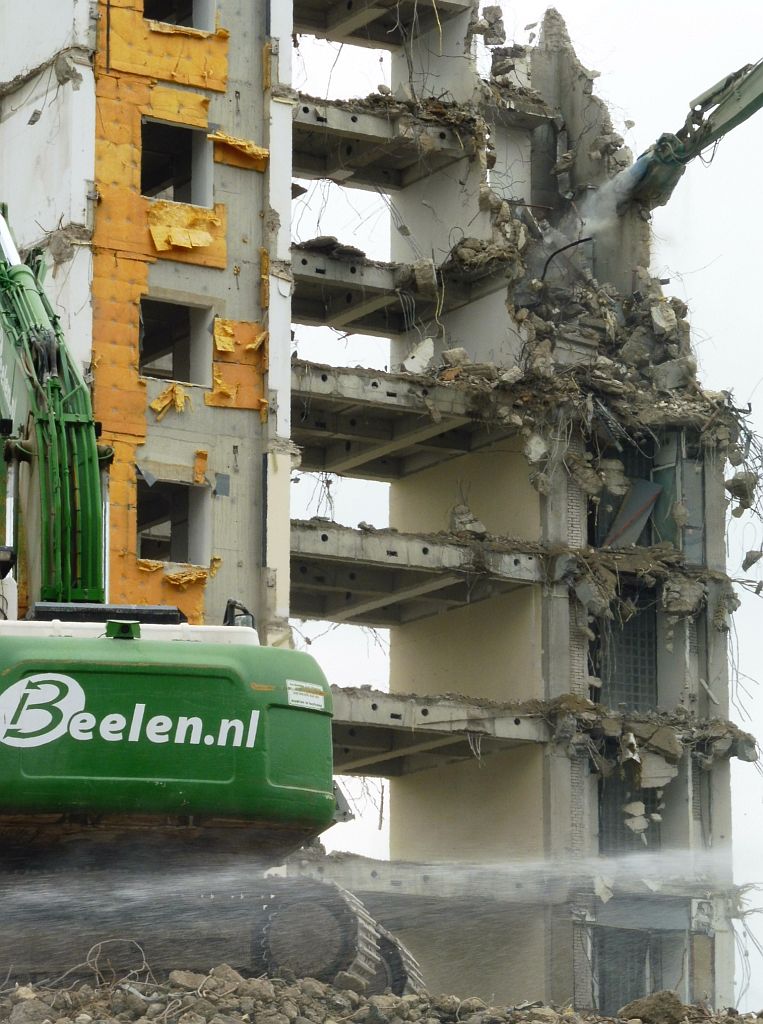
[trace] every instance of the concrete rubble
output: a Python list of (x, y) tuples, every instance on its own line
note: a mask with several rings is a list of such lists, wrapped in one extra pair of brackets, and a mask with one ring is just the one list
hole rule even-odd
[(340, 989), (312, 979), (245, 978), (225, 963), (211, 969), (207, 975), (177, 968), (166, 978), (155, 979), (148, 969), (119, 978), (107, 966), (107, 950), (102, 964), (96, 962), (91, 981), (18, 986), (0, 994), (0, 1021), (12, 1024), (79, 1024), (127, 1022), (175, 1021), (179, 1024), (333, 1024), (344, 1020), (362, 1024), (402, 1024), (419, 1021), (423, 1024), (583, 1024), (616, 1020), (642, 1024), (725, 1024), (731, 1021), (751, 1023), (760, 1019), (757, 1013), (741, 1014), (734, 1008), (713, 1013), (702, 1006), (686, 1006), (671, 992), (659, 992), (624, 1006), (615, 1018), (605, 1017), (592, 1010), (580, 1010), (528, 1001), (513, 1005), (491, 1005), (476, 997), (465, 998), (444, 994), (378, 995), (367, 998), (353, 989)]

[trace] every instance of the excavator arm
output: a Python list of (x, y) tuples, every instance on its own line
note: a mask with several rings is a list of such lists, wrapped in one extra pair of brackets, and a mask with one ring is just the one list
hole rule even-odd
[(618, 213), (623, 214), (632, 202), (649, 209), (664, 205), (668, 202), (689, 161), (722, 138), (763, 106), (763, 60), (733, 72), (691, 102), (689, 114), (684, 124), (675, 134), (665, 133), (625, 171), (615, 181)]
[(98, 446), (89, 391), (80, 371), (69, 352), (60, 325), (42, 287), (43, 258), (37, 254), (27, 264), (21, 261), (4, 217), (0, 213), (0, 413), (4, 427), (7, 470), (6, 538), (13, 536), (13, 549), (18, 552), (17, 505), (23, 505), (25, 558), (29, 601), (104, 603), (104, 504), (102, 494), (102, 474), (112, 458), (112, 450)]

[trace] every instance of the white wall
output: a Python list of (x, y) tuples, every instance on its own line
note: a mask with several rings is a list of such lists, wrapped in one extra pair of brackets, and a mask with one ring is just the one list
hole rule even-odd
[(7, 0), (0, 7), (0, 39), (4, 40), (0, 52), (0, 83), (4, 83), (46, 62), (58, 51), (75, 46), (92, 49), (94, 45), (96, 3), (92, 0)]
[(69, 223), (86, 224), (88, 217), (87, 196), (94, 173), (95, 133), (95, 85), (92, 70), (86, 65), (77, 65), (83, 80), (76, 89), (71, 81), (60, 86), (50, 70), (42, 73), (21, 88), (3, 98), (0, 114), (0, 177), (3, 200), (8, 203), (11, 225), (19, 245), (23, 247), (42, 241), (47, 233)]
[(92, 280), (92, 251), (86, 243), (75, 247), (73, 259), (50, 270), (44, 284), (46, 293), (61, 322), (61, 326), (71, 354), (82, 365), (90, 364), (92, 349), (92, 306), (90, 293)]

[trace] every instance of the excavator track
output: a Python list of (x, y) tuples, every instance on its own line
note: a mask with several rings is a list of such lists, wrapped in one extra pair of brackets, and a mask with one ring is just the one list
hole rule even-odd
[(361, 902), (349, 892), (332, 882), (323, 883), (305, 879), (284, 881), (274, 879), (271, 892), (264, 902), (265, 924), (253, 944), (253, 962), (270, 975), (290, 975), (296, 977), (312, 977), (325, 982), (334, 982), (338, 975), (348, 975), (370, 989), (383, 973), (378, 927)]
[(358, 987), (370, 994), (419, 992), (425, 988), (418, 965), (408, 950), (372, 918), (358, 898), (332, 882), (262, 878), (240, 862), (233, 865), (218, 864), (200, 871), (144, 867), (140, 870), (15, 871), (0, 875), (0, 897), (4, 910), (4, 927), (0, 942), (0, 971), (17, 982), (91, 975), (96, 961), (116, 978), (146, 964), (159, 977), (178, 966), (204, 973), (223, 961), (247, 976), (313, 977), (343, 987)]
[(383, 991), (388, 987), (396, 996), (426, 992), (426, 985), (419, 965), (409, 949), (397, 938), (377, 922), (378, 943), (382, 964), (382, 975), (376, 977), (369, 987), (376, 991)]

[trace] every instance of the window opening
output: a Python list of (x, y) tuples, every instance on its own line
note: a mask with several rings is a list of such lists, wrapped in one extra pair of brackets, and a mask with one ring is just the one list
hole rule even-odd
[(193, 0), (144, 0), (144, 18), (181, 26), (193, 27), (194, 23), (193, 14)]
[(144, 18), (182, 27), (195, 28), (210, 31), (214, 31), (214, 21), (213, 0), (144, 0)]
[(678, 549), (683, 551), (687, 561), (692, 564), (702, 564), (704, 560), (705, 537), (704, 528), (704, 494), (705, 484), (703, 455), (701, 446), (687, 439), (685, 432), (675, 431), (664, 438), (656, 453), (652, 480), (663, 487), (656, 504), (653, 519), (653, 542), (670, 542)]
[(146, 297), (141, 300), (140, 343), (140, 375), (163, 379), (181, 381), (204, 386), (211, 385), (211, 334), (212, 310), (182, 304), (162, 301)]
[(187, 484), (156, 480), (150, 473), (138, 479), (137, 503), (138, 556), (159, 561), (189, 563), (205, 565), (209, 563), (210, 506), (208, 487), (193, 487)]
[[(661, 813), (662, 802), (656, 789), (642, 789), (635, 784), (632, 768), (626, 765), (599, 779), (599, 853), (603, 856), (612, 856), (658, 850), (661, 844), (660, 823), (650, 819), (650, 815)], [(644, 803), (644, 815), (650, 820), (645, 832), (632, 829), (627, 823), (628, 819), (643, 816), (635, 812), (641, 810), (630, 805)]]
[(205, 132), (180, 125), (171, 125), (161, 122), (144, 119), (142, 123), (141, 174), (141, 193), (146, 197), (168, 201), (187, 203), (202, 206), (212, 206), (212, 193), (211, 146)]
[[(643, 439), (638, 446), (625, 444), (620, 451), (614, 447), (605, 448), (599, 454), (599, 461), (613, 459), (619, 460), (623, 465), (623, 472), (629, 481), (650, 481), (653, 463), (653, 445), (649, 440)], [(599, 503), (591, 502), (589, 509), (589, 542), (592, 546), (601, 547), (610, 533), (620, 510), (627, 496), (614, 494), (605, 487), (599, 497)], [(640, 545), (650, 544), (650, 531), (648, 523), (634, 542)]]

